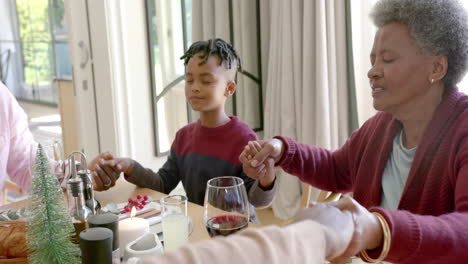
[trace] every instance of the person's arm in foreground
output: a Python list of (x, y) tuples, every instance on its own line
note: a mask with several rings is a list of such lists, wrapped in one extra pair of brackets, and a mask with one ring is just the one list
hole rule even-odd
[[(14, 97), (2, 83), (0, 83), (0, 109), (6, 117), (9, 123), (0, 125), (8, 131), (9, 138), (4, 139), (8, 141), (9, 149), (8, 156), (4, 157), (7, 161), (6, 168), (7, 173), (11, 179), (13, 181), (21, 187), (24, 191), (28, 191), (31, 182), (32, 166), (33, 165), (37, 146), (29, 129), (27, 116)], [(2, 138), (0, 138), (0, 142), (2, 142)], [(0, 132), (0, 137), (3, 135)]]
[[(352, 217), (350, 211), (341, 211), (334, 207), (322, 204), (306, 209), (310, 214), (323, 216), (319, 219), (320, 223), (309, 220), (300, 221), (285, 227), (272, 226), (249, 229), (228, 237), (220, 237), (184, 246), (178, 250), (170, 252), (156, 258), (148, 258), (141, 262), (145, 264), (152, 263), (164, 264), (169, 263), (187, 264), (198, 263), (216, 263), (231, 264), (245, 263), (290, 264), (297, 263), (322, 264), (325, 259), (333, 259), (342, 254), (349, 244), (354, 228)], [(333, 219), (348, 219), (339, 223)]]

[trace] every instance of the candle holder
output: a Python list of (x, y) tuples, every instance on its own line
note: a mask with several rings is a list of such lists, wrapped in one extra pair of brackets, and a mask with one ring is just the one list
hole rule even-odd
[(162, 244), (156, 234), (148, 233), (129, 243), (126, 247), (125, 250), (124, 258), (126, 261), (131, 258), (141, 258), (151, 256), (157, 256), (163, 254), (164, 250)]

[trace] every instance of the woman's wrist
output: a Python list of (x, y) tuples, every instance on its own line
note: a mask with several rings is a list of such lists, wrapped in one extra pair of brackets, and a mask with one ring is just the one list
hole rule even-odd
[(368, 242), (366, 245), (365, 249), (371, 250), (377, 248), (381, 246), (383, 241), (383, 231), (382, 226), (378, 218), (375, 214), (372, 213), (372, 218), (373, 220), (368, 233)]
[(285, 142), (282, 141), (284, 140), (277, 138), (273, 138), (271, 141), (271, 143), (274, 149), (274, 158), (276, 164), (283, 156), (285, 148)]
[[(378, 245), (380, 251), (380, 255), (375, 259), (370, 257), (365, 249), (361, 251), (361, 258), (366, 261), (372, 263), (379, 263), (385, 259), (386, 259), (389, 253), (391, 245), (391, 233), (389, 225), (387, 221), (384, 216), (379, 213), (375, 212), (373, 212), (381, 226), (380, 231), (381, 235), (380, 242)], [(377, 248), (372, 245), (366, 249), (373, 249)]]

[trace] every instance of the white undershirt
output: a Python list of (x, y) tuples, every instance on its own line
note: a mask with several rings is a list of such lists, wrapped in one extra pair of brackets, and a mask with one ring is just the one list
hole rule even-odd
[(381, 207), (386, 209), (397, 210), (402, 194), (404, 188), (407, 181), (408, 177), (417, 147), (408, 149), (403, 146), (402, 134), (402, 130), (399, 131), (393, 141), (393, 148), (383, 173), (382, 182), (382, 192)]

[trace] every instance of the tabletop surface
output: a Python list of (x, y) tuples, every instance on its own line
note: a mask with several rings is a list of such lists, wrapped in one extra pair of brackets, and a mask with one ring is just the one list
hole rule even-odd
[[(135, 198), (138, 194), (151, 196), (153, 200), (158, 200), (162, 197), (168, 195), (146, 188), (140, 188), (122, 179), (119, 179), (114, 187), (106, 191), (100, 192), (95, 192), (95, 198), (104, 206), (109, 203), (122, 203), (127, 201), (130, 197)], [(189, 240), (191, 242), (196, 242), (210, 238), (204, 225), (203, 212), (203, 206), (189, 202), (188, 205), (188, 214), (191, 218), (193, 225), (193, 231), (190, 235)], [(27, 206), (27, 200), (21, 201), (0, 206), (0, 209), (20, 208)], [(259, 226), (249, 222), (249, 227), (257, 227)]]

